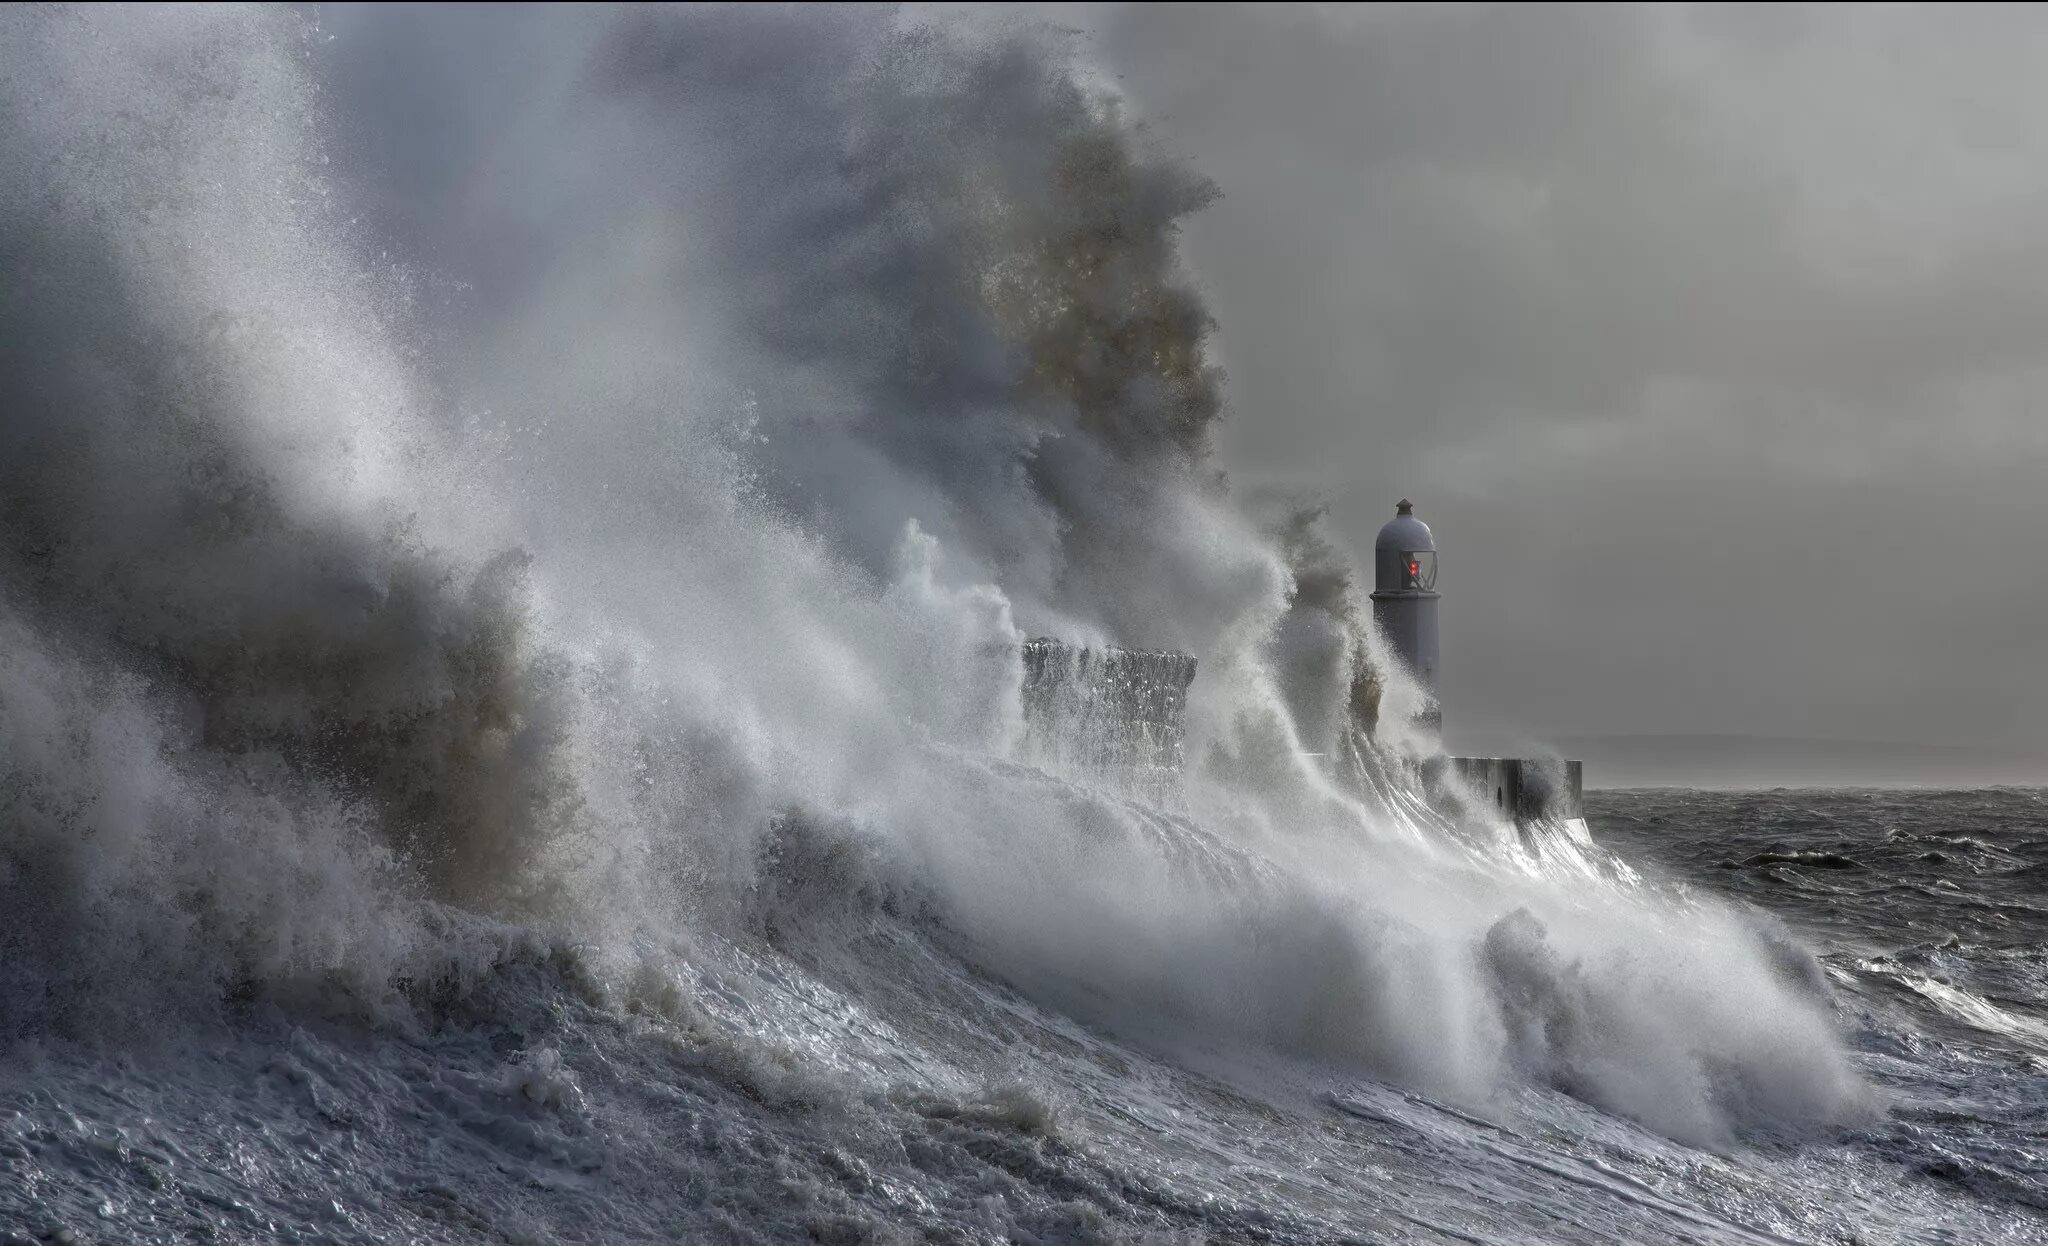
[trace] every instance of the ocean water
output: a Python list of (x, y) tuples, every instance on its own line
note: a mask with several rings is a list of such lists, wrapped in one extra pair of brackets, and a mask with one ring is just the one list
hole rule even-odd
[[(1596, 796), (1589, 821), (1516, 832), (1474, 802), (1424, 797), (1426, 697), (1379, 643), (1350, 567), (1313, 507), (1272, 513), (1232, 494), (1210, 447), (1229, 395), (1177, 231), (1216, 191), (1145, 137), (1069, 42), (1011, 24), (860, 9), (0, 8), (0, 918), (0, 1232), (10, 1242), (1212, 1241), (2041, 1241), (2044, 1108), (2039, 793)], [(1061, 687), (1068, 669), (1173, 673), (1171, 699)], [(1052, 664), (1035, 638), (1126, 657)]]
[(1044, 1003), (975, 965), (943, 924), (884, 894), (858, 895), (857, 873), (825, 844), (789, 842), (779, 861), (780, 915), (744, 939), (700, 946), (628, 982), (607, 982), (577, 951), (507, 943), (494, 969), (461, 989), (415, 1000), (398, 1020), (366, 1021), (315, 1004), (245, 999), (206, 1024), (108, 1045), (46, 1040), (12, 1050), (0, 1081), (0, 1219), (18, 1238), (90, 1241), (948, 1241), (2031, 1242), (2048, 1232), (2043, 1156), (2048, 1107), (2039, 874), (2048, 858), (2041, 791), (1592, 794), (1594, 840), (1672, 887), (1733, 896), (1779, 918), (1817, 955), (1818, 989), (1880, 1104), (1871, 1118), (1794, 1137), (1755, 1131), (1710, 1145), (1680, 1143), (1546, 1084), (1519, 1084), (1479, 1101), (1451, 1098), (1309, 1060), (1159, 1029), (1123, 1034)]

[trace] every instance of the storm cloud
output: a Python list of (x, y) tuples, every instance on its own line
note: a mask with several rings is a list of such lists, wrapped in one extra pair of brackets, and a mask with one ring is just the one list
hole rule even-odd
[[(1960, 744), (2048, 753), (2048, 417), (2048, 235), (2047, 19), (2022, 9), (1078, 6), (1019, 11), (950, 6), (840, 13), (828, 26), (967, 24), (1056, 39), (1059, 24), (1163, 161), (1183, 162), (1222, 196), (1186, 220), (1180, 250), (1217, 326), (1205, 346), (1227, 374), (1217, 446), (1237, 499), (1279, 526), (1299, 503), (1327, 503), (1331, 533), (1358, 558), (1401, 496), (1413, 497), (1443, 546), (1445, 721), (1454, 750), (1531, 736), (1715, 732)], [(615, 20), (544, 9), (514, 19), (342, 7), (320, 11), (336, 40), (318, 59), (347, 128), (339, 150), (375, 154), (349, 172), (420, 269), (486, 283), (456, 309), (509, 303), (544, 275), (543, 225), (583, 213), (597, 238), (660, 164), (636, 156), (606, 180), (564, 176), (614, 137), (566, 132), (550, 119), (586, 107), (589, 64)], [(1117, 630), (1158, 643), (1189, 643), (1199, 628), (1121, 619)], [(894, 509), (854, 542), (878, 559)], [(805, 23), (759, 24), (797, 40)]]
[(1444, 548), (1446, 722), (1450, 735), (1705, 731), (2048, 747), (2048, 426), (2042, 396), (2048, 373), (2048, 96), (2048, 19), (2024, 10), (1139, 7), (1068, 13), (1155, 140), (1215, 179), (1224, 197), (1190, 225), (1186, 249), (1220, 325), (1215, 346), (1230, 378), (1224, 457), (1243, 496), (1320, 496), (1354, 550), (1364, 550), (1400, 496), (1413, 497)]

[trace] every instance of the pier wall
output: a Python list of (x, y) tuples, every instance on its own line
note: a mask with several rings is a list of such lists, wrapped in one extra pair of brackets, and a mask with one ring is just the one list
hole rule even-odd
[(1474, 798), (1490, 802), (1496, 814), (1519, 825), (1530, 820), (1583, 818), (1583, 767), (1581, 761), (1545, 758), (1444, 757), (1435, 769), (1435, 776), (1426, 771), (1425, 778), (1437, 780), (1430, 785), (1441, 790), (1447, 779), (1455, 780), (1471, 791)]

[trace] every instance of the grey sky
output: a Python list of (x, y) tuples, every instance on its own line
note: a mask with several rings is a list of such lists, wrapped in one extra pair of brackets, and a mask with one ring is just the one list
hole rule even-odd
[[(1464, 733), (1736, 732), (2048, 748), (2048, 167), (2048, 17), (2028, 9), (1271, 7), (1076, 6), (977, 14), (996, 23), (1066, 20), (1158, 141), (1219, 183), (1225, 197), (1196, 217), (1185, 246), (1218, 320), (1232, 413), (1222, 446), (1241, 493), (1320, 496), (1357, 552), (1406, 494), (1444, 547), (1446, 721), (1454, 748)], [(579, 10), (487, 14), (327, 9), (346, 65), (333, 87), (348, 125), (419, 138), (373, 144), (393, 194), (382, 210), (431, 265), (524, 273), (536, 227), (516, 210), (477, 211), (475, 170), (443, 154), (469, 151), (518, 202), (552, 203), (574, 179), (518, 184), (509, 134), (543, 133), (582, 58), (563, 49), (604, 29)]]
[(1444, 548), (1446, 703), (1449, 729), (1570, 733), (1725, 731), (2048, 747), (2048, 112), (2048, 15), (2012, 10), (1583, 10), (1518, 6), (1417, 9), (1142, 7), (1081, 13), (1088, 46), (1159, 140), (1217, 180), (1225, 196), (1192, 227), (1187, 246), (1217, 313), (1234, 417), (1224, 447), (1240, 487), (1313, 490), (1358, 550), (1408, 494)]

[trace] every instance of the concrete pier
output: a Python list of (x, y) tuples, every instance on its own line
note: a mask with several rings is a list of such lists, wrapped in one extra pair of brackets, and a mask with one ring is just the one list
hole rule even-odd
[(1023, 695), (1027, 753), (1045, 763), (1132, 775), (1156, 774), (1176, 778), (1183, 763), (1186, 694), (1195, 674), (1196, 660), (1188, 654), (1109, 647), (1089, 649), (1042, 637), (1023, 643), (1024, 684)]
[(1520, 825), (1535, 821), (1583, 818), (1583, 764), (1576, 760), (1538, 758), (1443, 757), (1425, 766), (1424, 779), (1434, 799), (1443, 796), (1453, 780), (1471, 792), (1476, 799), (1489, 802), (1496, 815)]

